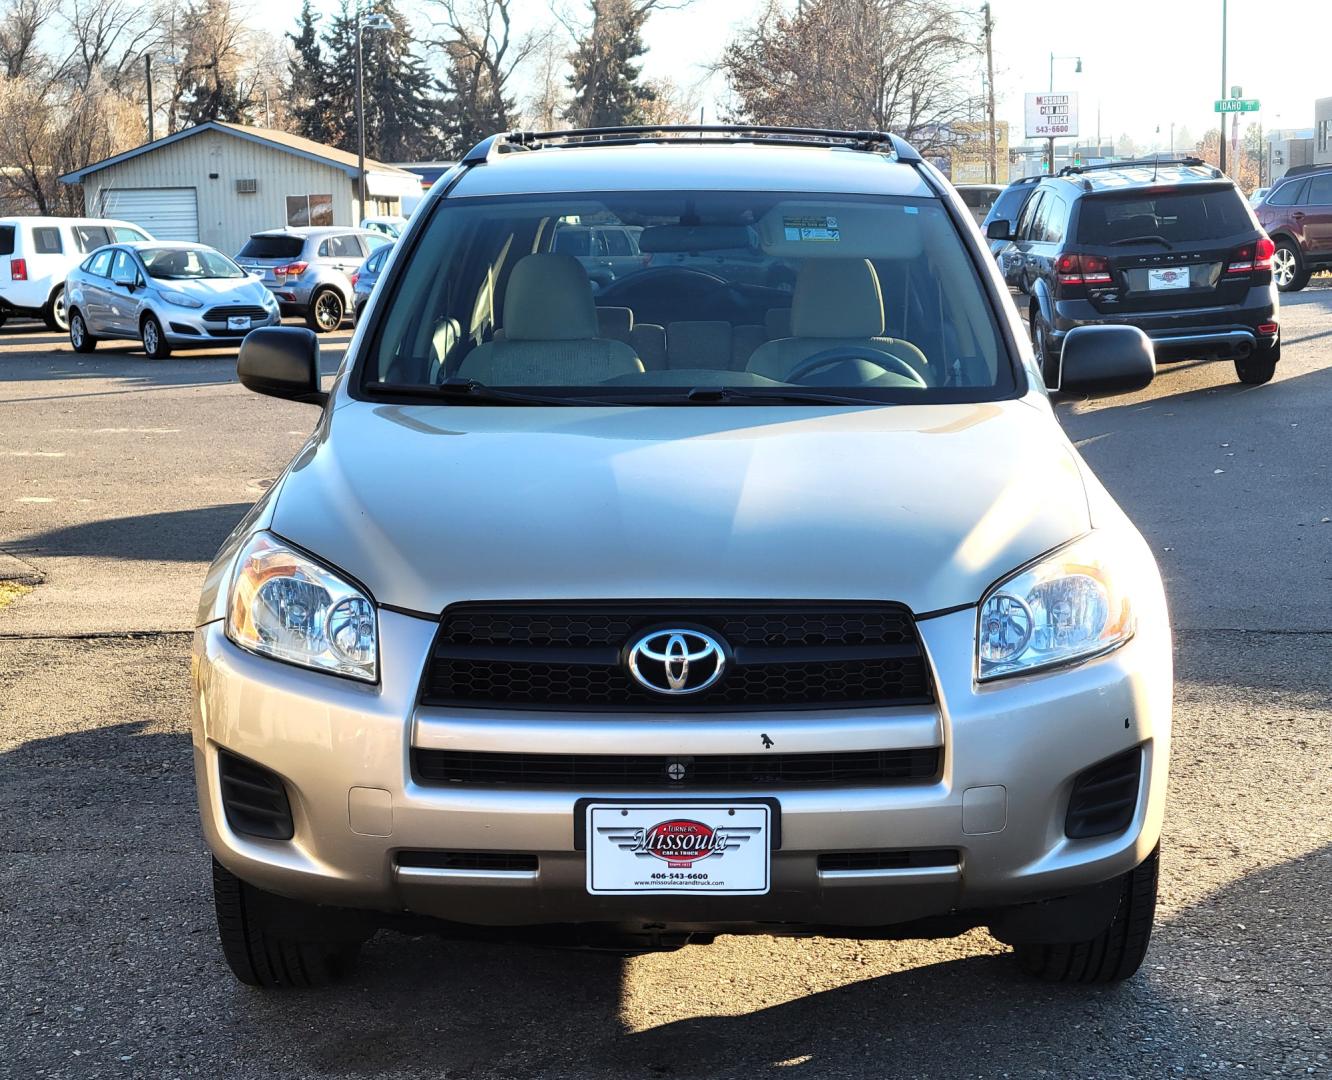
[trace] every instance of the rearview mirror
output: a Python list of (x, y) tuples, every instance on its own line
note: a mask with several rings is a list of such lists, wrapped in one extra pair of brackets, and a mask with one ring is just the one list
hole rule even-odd
[(1067, 333), (1063, 341), (1059, 371), (1059, 390), (1067, 393), (1091, 396), (1106, 396), (1139, 390), (1149, 385), (1154, 377), (1156, 368), (1152, 342), (1141, 329), (1131, 326), (1102, 326), (1077, 327)]
[(113, 284), (132, 289), (136, 287), (136, 276), (132, 273), (128, 275), (122, 274), (113, 277)]
[(997, 240), (1008, 240), (1012, 239), (1012, 225), (1010, 221), (1006, 219), (994, 219), (986, 227), (986, 235), (988, 239)]
[(288, 327), (268, 327), (252, 331), (242, 341), (237, 360), (237, 374), (242, 385), (257, 393), (305, 403), (323, 405), (329, 396), (321, 388), (318, 341), (314, 332), (306, 328)]

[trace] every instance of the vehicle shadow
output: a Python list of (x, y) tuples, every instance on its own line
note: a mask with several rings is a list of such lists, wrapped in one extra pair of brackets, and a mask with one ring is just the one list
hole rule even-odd
[(222, 543), (252, 505), (248, 503), (234, 503), (124, 517), (92, 520), (5, 540), (5, 549), (22, 559), (37, 561), (50, 557), (83, 556), (107, 559), (177, 562), (210, 561)]

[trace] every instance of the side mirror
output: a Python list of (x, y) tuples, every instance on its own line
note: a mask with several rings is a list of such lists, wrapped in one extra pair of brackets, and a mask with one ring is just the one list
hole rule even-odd
[(1012, 223), (1006, 219), (994, 219), (986, 227), (986, 235), (989, 240), (1012, 240)]
[(122, 274), (118, 276), (113, 277), (113, 284), (133, 290), (137, 286), (136, 275), (132, 274), (127, 276)]
[(318, 339), (312, 330), (294, 327), (270, 327), (253, 330), (243, 339), (237, 359), (237, 373), (241, 384), (254, 392), (298, 402), (322, 405), (328, 400), (328, 394), (321, 389)]
[(1091, 396), (1106, 396), (1139, 390), (1149, 385), (1156, 372), (1153, 343), (1140, 328), (1129, 326), (1085, 326), (1072, 329), (1064, 339), (1061, 352), (1059, 389), (1067, 393)]

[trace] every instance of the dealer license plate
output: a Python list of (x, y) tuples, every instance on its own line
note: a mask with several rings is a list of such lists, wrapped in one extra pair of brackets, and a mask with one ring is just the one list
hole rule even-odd
[(248, 330), (251, 326), (251, 318), (247, 316), (232, 316), (227, 319), (228, 330)]
[(769, 892), (772, 826), (770, 805), (754, 803), (744, 804), (665, 801), (658, 803), (594, 803), (586, 805), (587, 890), (594, 894), (697, 894), (760, 895)]
[(1190, 284), (1190, 274), (1188, 266), (1175, 268), (1152, 268), (1148, 270), (1148, 287), (1150, 291), (1188, 288)]

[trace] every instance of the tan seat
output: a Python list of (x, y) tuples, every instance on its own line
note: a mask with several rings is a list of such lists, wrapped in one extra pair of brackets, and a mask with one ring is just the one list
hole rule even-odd
[(799, 272), (790, 310), (790, 337), (767, 341), (754, 350), (746, 368), (750, 372), (781, 381), (806, 360), (826, 350), (846, 346), (865, 346), (896, 356), (923, 375), (930, 369), (926, 357), (910, 342), (883, 336), (885, 327), (882, 293), (875, 267), (866, 259), (807, 259)]
[(581, 264), (573, 256), (543, 253), (524, 256), (513, 267), (504, 297), (503, 318), (504, 338), (480, 344), (463, 359), (457, 374), (492, 386), (585, 385), (645, 370), (632, 348), (623, 342), (601, 338), (591, 285)]

